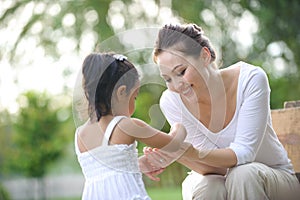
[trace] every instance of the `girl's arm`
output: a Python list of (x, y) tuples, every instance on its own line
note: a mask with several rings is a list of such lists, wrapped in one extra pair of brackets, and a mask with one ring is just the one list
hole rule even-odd
[(132, 118), (127, 118), (129, 119), (125, 119), (120, 122), (118, 127), (122, 130), (123, 133), (128, 135), (145, 144), (148, 146), (155, 148), (158, 148), (168, 152), (174, 152), (179, 150), (187, 134), (185, 129), (184, 126), (178, 123), (174, 123), (171, 129), (169, 134), (167, 134), (163, 132), (152, 127), (143, 121), (138, 119)]
[[(139, 141), (151, 147), (161, 149), (158, 151), (154, 152), (147, 155), (147, 158), (140, 158), (140, 164), (143, 172), (148, 173), (152, 171), (155, 173), (164, 171), (160, 170), (166, 167), (176, 160), (190, 169), (202, 174), (220, 174), (224, 175), (227, 170), (225, 166), (219, 167), (214, 167), (214, 165), (209, 165), (206, 163), (210, 163), (210, 156), (205, 152), (204, 152), (206, 156), (204, 157), (202, 152), (200, 152), (196, 149), (189, 143), (183, 142), (186, 136), (186, 131), (183, 125), (176, 123), (172, 126), (169, 134), (160, 131), (150, 126), (144, 122), (140, 120), (136, 119), (125, 119), (120, 124), (120, 128), (129, 135), (135, 138)], [(221, 154), (217, 153), (220, 157), (224, 156), (223, 160), (228, 158), (225, 153), (220, 152)], [(212, 153), (214, 159), (216, 157), (213, 152), (209, 152), (210, 155)], [(211, 162), (214, 164), (214, 161)], [(150, 166), (145, 165), (152, 165)]]
[[(150, 147), (148, 152), (144, 151), (145, 154), (147, 154), (147, 158), (141, 157), (140, 162), (141, 168), (144, 173), (148, 173), (153, 172), (156, 174), (163, 171), (162, 169), (166, 167), (176, 160), (190, 169), (202, 174), (220, 174), (224, 175), (228, 169), (220, 167), (215, 167), (205, 164), (205, 160), (202, 159), (203, 155), (189, 143), (184, 142), (187, 133), (183, 125), (176, 123), (172, 126), (169, 134), (160, 131), (150, 126), (144, 122), (138, 119), (129, 119), (123, 120), (120, 127), (123, 131), (137, 139), (139, 141), (149, 146), (159, 150), (151, 153)], [(153, 180), (153, 178), (149, 177)]]

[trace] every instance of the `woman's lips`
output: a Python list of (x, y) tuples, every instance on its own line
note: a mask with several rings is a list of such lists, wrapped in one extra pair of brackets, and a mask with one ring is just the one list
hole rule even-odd
[(193, 92), (192, 87), (189, 87), (187, 88), (181, 92), (182, 95), (187, 96), (192, 96), (193, 94)]

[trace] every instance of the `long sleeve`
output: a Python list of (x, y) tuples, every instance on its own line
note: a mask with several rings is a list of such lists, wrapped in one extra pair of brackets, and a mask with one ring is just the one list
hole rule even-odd
[(267, 77), (263, 70), (259, 68), (255, 69), (257, 70), (252, 70), (244, 86), (243, 97), (242, 104), (238, 115), (238, 119), (236, 133), (234, 141), (228, 146), (235, 152), (238, 161), (237, 165), (243, 164), (245, 163), (254, 161), (257, 153), (259, 149), (265, 135), (266, 130), (269, 111), (269, 100), (270, 90)]

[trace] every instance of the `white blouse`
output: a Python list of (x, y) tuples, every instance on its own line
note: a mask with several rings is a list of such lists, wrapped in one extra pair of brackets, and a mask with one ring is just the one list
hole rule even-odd
[(168, 90), (164, 91), (160, 100), (160, 107), (166, 118), (171, 125), (176, 122), (181, 122), (186, 127), (188, 134), (185, 141), (190, 142), (195, 148), (202, 149), (207, 149), (230, 148), (235, 152), (238, 161), (237, 165), (253, 162), (258, 162), (263, 163), (271, 167), (282, 169), (293, 174), (294, 172), (291, 162), (288, 158), (287, 153), (283, 146), (278, 139), (276, 134), (272, 127), (271, 114), (269, 102), (270, 96), (270, 89), (267, 76), (261, 68), (243, 62), (239, 62), (235, 64), (240, 66), (240, 73), (238, 83), (236, 109), (234, 116), (228, 125), (221, 131), (214, 133), (209, 130), (197, 119), (190, 113), (183, 103), (179, 94)]

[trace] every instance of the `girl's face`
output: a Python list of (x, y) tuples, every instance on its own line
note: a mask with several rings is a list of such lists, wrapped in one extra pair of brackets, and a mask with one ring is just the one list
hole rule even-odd
[(129, 94), (128, 95), (128, 100), (129, 104), (128, 102), (129, 115), (132, 116), (135, 110), (135, 101), (138, 95), (140, 86), (140, 82), (138, 81), (135, 86), (136, 87), (134, 87), (131, 89)]
[(112, 111), (113, 115), (122, 115), (130, 117), (134, 113), (135, 109), (135, 100), (138, 94), (140, 85), (140, 84), (139, 80), (134, 87), (128, 92), (127, 93), (126, 87), (125, 85), (121, 85), (117, 90), (112, 99)]
[(197, 100), (197, 97), (205, 85), (205, 81), (201, 75), (201, 60), (191, 57), (183, 56), (178, 54), (174, 54), (166, 51), (164, 51), (157, 56), (157, 63), (158, 63), (162, 78), (164, 79), (169, 90), (178, 93), (189, 101), (193, 101)]

